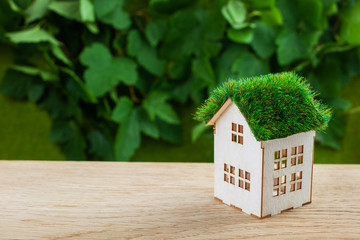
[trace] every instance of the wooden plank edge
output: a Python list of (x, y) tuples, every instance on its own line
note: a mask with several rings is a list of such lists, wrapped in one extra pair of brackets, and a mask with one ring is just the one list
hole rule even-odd
[(242, 209), (238, 207), (236, 207), (236, 206), (231, 204), (230, 207), (232, 207), (238, 210), (242, 211)]
[(262, 177), (261, 182), (261, 210), (260, 217), (263, 217), (263, 192), (264, 176), (264, 152), (263, 141), (261, 141), (262, 158), (262, 174), (261, 179)]
[(283, 210), (281, 210), (281, 213), (294, 209), (295, 208), (291, 207)]
[(303, 206), (307, 205), (311, 203), (311, 201), (304, 203), (301, 205)]
[(254, 215), (256, 214), (250, 213), (250, 216), (254, 217), (258, 219), (263, 219), (261, 217)]
[(313, 172), (314, 160), (314, 156), (315, 140), (315, 135), (313, 138), (313, 143), (312, 156), (312, 160), (311, 175), (311, 179), (310, 194), (310, 203), (312, 200), (312, 194), (313, 178)]
[[(250, 212), (250, 216), (254, 217), (258, 219), (263, 219), (271, 216), (271, 214), (267, 215), (263, 217), (256, 216), (255, 214), (251, 213)], [(234, 208), (242, 212), (243, 212), (242, 209), (234, 205), (230, 204), (230, 207)], [(214, 196), (214, 199), (222, 203), (224, 202), (220, 199)]]

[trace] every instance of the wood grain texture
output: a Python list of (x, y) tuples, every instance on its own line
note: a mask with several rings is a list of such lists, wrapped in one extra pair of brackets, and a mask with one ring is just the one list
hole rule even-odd
[(47, 162), (25, 161), (0, 161), (0, 239), (244, 239), (360, 239), (360, 165), (314, 165), (313, 202), (303, 207), (260, 220), (250, 216), (236, 209), (223, 204), (213, 198), (213, 164), (177, 163), (126, 163), (104, 162)]

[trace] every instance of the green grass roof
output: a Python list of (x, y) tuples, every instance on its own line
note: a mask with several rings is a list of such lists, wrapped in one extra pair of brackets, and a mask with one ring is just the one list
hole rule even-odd
[(244, 78), (237, 80), (230, 79), (214, 90), (204, 104), (200, 106), (195, 114), (195, 119), (207, 123), (229, 97), (237, 106), (246, 119), (255, 137), (259, 141), (263, 141), (286, 137), (298, 133), (313, 130), (323, 130), (327, 127), (328, 123), (331, 118), (331, 110), (318, 100), (314, 99), (316, 93), (314, 93), (304, 79), (293, 72), (285, 72), (283, 73), (271, 74), (248, 78)]

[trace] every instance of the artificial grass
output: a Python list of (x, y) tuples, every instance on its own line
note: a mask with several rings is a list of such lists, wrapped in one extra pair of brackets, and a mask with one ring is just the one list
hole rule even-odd
[(310, 89), (310, 85), (306, 83), (305, 79), (293, 72), (284, 72), (282, 73), (270, 74), (247, 78), (243, 78), (236, 80), (230, 79), (214, 90), (204, 104), (200, 106), (195, 114), (195, 120), (208, 122), (229, 97), (235, 103), (246, 119), (255, 137), (259, 141), (263, 141), (286, 137), (298, 133), (313, 130), (324, 130), (327, 126), (331, 118), (331, 110), (314, 97), (317, 94)]

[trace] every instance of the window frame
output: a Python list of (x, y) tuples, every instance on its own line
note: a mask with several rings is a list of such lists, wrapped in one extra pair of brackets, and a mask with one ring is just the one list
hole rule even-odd
[(238, 144), (243, 145), (244, 141), (243, 133), (244, 131), (244, 125), (232, 122), (231, 129), (231, 141)]

